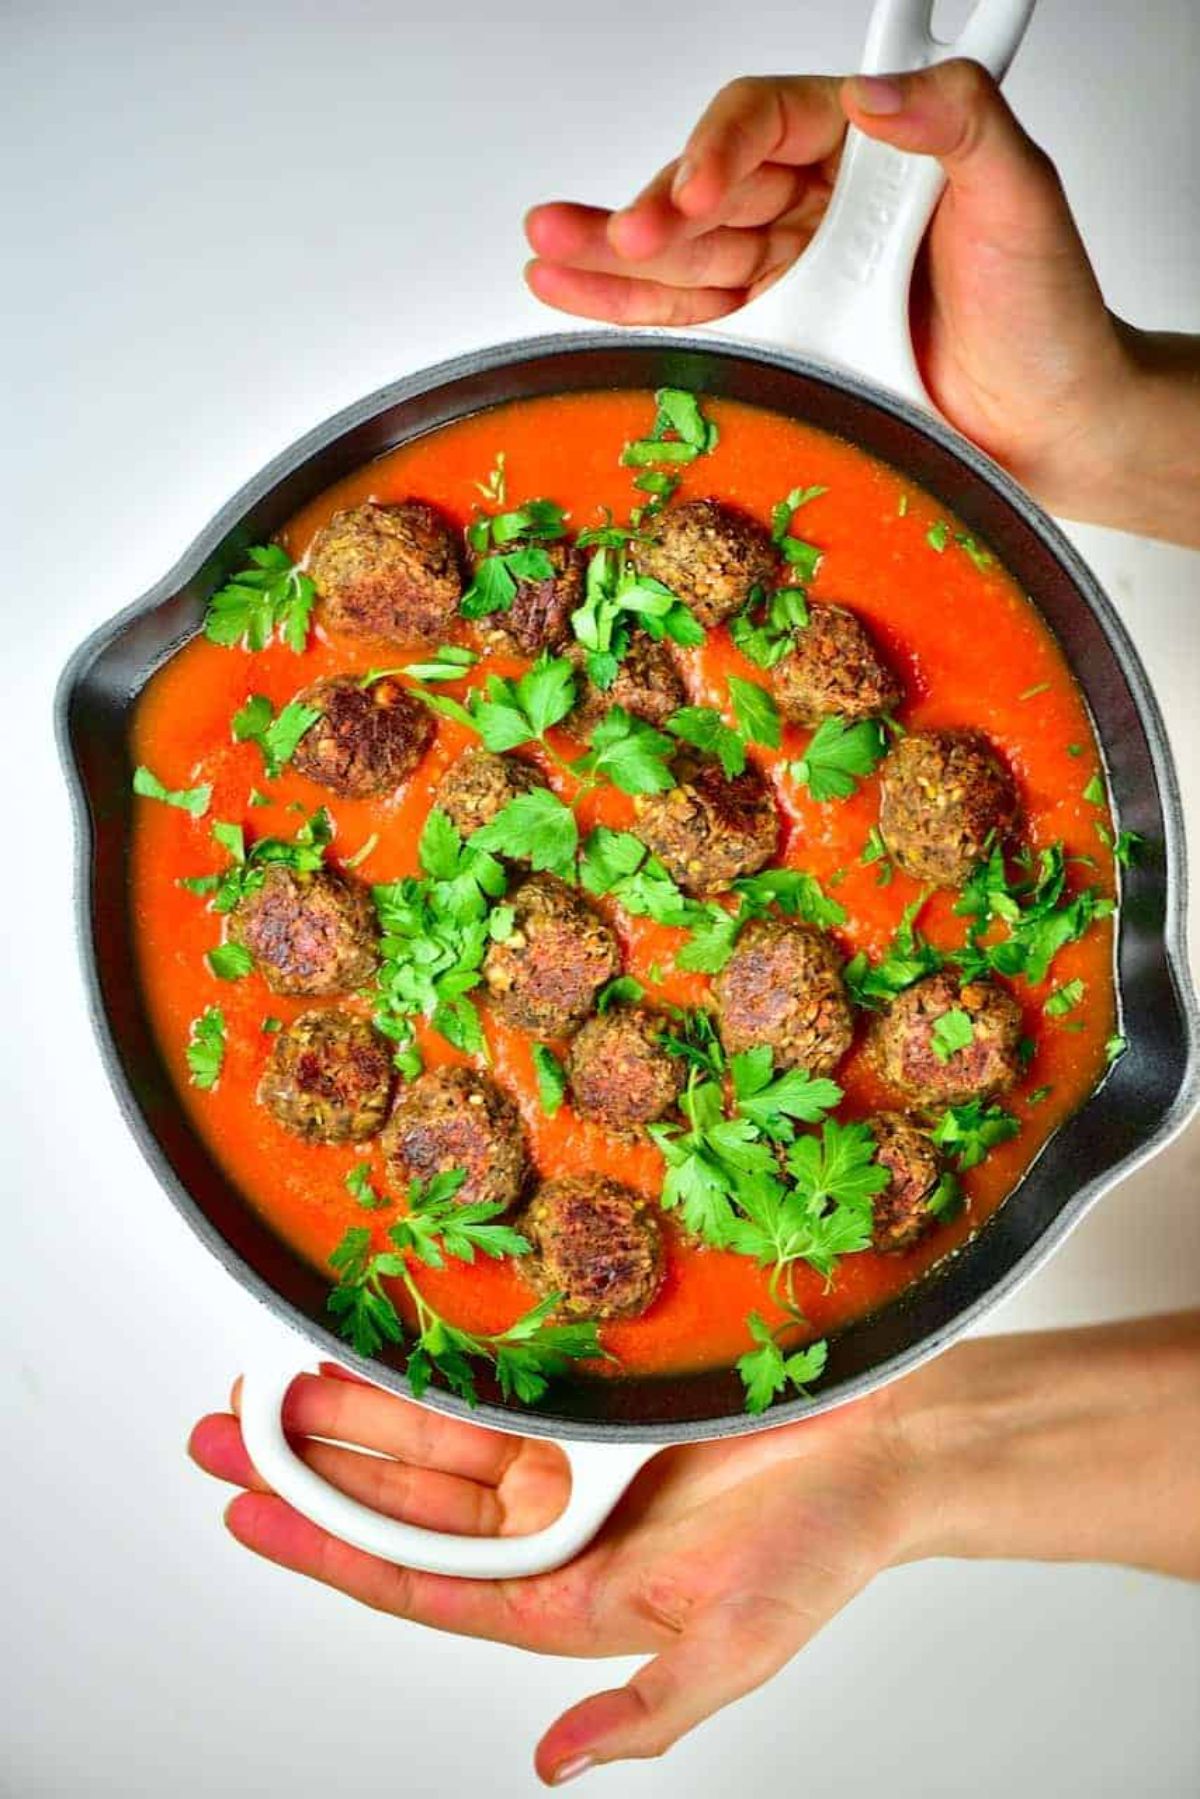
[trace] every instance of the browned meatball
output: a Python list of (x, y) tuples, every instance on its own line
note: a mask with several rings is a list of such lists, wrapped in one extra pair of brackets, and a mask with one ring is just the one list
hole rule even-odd
[(734, 879), (757, 871), (771, 859), (777, 847), (779, 827), (773, 792), (760, 772), (752, 763), (731, 780), (716, 759), (684, 751), (672, 763), (676, 785), (665, 792), (635, 798), (635, 833), (663, 863), (682, 889), (697, 896), (726, 890)]
[(337, 1008), (305, 1011), (276, 1036), (258, 1090), (258, 1100), (286, 1130), (308, 1141), (329, 1143), (362, 1140), (376, 1135), (386, 1119), (392, 1084), (392, 1066), (388, 1048), (366, 1019)]
[(794, 631), (790, 648), (769, 672), (770, 683), (783, 717), (801, 726), (815, 726), (830, 715), (852, 720), (889, 712), (899, 704), (902, 694), (898, 680), (880, 659), (864, 626), (853, 613), (839, 606), (809, 601), (809, 624)]
[[(585, 560), (581, 552), (565, 541), (550, 541), (530, 546), (545, 554), (554, 568), (551, 577), (518, 581), (510, 609), (485, 615), (479, 622), (484, 631), (503, 645), (531, 657), (563, 645), (570, 634), (570, 616), (582, 603), (584, 595)], [(521, 547), (510, 543), (505, 550)]]
[(543, 1038), (563, 1037), (578, 1027), (590, 1012), (598, 989), (619, 971), (619, 949), (611, 930), (580, 896), (553, 875), (540, 874), (529, 877), (508, 896), (515, 915), (509, 936), (489, 945), (482, 970), (492, 1008), (508, 1023)]
[(1015, 823), (1017, 804), (1013, 781), (984, 736), (973, 731), (912, 732), (901, 738), (882, 765), (879, 828), (888, 849), (898, 864), (917, 880), (947, 887), (959, 886), (987, 852), (992, 835), (1002, 839)]
[(753, 919), (743, 928), (728, 962), (713, 983), (722, 1042), (731, 1055), (768, 1043), (772, 1050), (776, 1069), (801, 1066), (818, 1075), (830, 1072), (849, 1049), (853, 1034), (852, 1016), (841, 975), (839, 958), (832, 942), (814, 928), (789, 920)]
[(719, 501), (699, 498), (665, 510), (653, 523), (651, 537), (633, 542), (630, 553), (639, 572), (658, 580), (690, 608), (701, 624), (710, 628), (743, 608), (756, 585), (773, 586), (778, 576), (778, 556), (769, 534), (756, 520)]
[(435, 729), (432, 714), (405, 686), (387, 676), (364, 686), (360, 677), (348, 675), (322, 679), (296, 696), (298, 701), (322, 714), (301, 739), (292, 759), (295, 769), (340, 796), (359, 799), (379, 795), (396, 789), (411, 775), (429, 745)]
[[(670, 646), (642, 631), (632, 633), (627, 655), (620, 661), (615, 681), (606, 689), (601, 689), (584, 674), (580, 684), (580, 696), (570, 721), (570, 727), (586, 736), (615, 705), (660, 729), (672, 714), (687, 703), (687, 694)], [(576, 658), (582, 666), (583, 658), (581, 651)]]
[(682, 1086), (683, 1063), (663, 1047), (663, 1022), (642, 1006), (619, 1007), (587, 1020), (571, 1043), (567, 1066), (575, 1108), (582, 1117), (620, 1129), (659, 1120), (674, 1106)]
[(368, 503), (340, 512), (317, 534), (310, 552), (308, 568), (322, 602), (321, 614), (326, 627), (352, 635), (383, 639), (436, 641), (453, 622), (462, 590), (460, 560), (454, 533), (434, 508), (416, 499), (386, 504)]
[(650, 1306), (661, 1284), (664, 1260), (660, 1227), (655, 1211), (624, 1185), (603, 1174), (549, 1180), (541, 1186), (521, 1219), (521, 1227), (532, 1246), (532, 1253), (521, 1265), (542, 1295), (561, 1294), (558, 1310), (563, 1316), (602, 1319), (640, 1315)]
[(281, 995), (327, 997), (353, 991), (370, 981), (377, 967), (377, 924), (370, 894), (364, 886), (328, 869), (303, 874), (277, 862), (266, 867), (262, 884), (244, 895), (229, 917), (229, 934), (249, 951), (270, 988)]
[(468, 748), (447, 771), (437, 788), (435, 803), (451, 820), (464, 840), (490, 822), (516, 797), (546, 785), (538, 770), (509, 755), (496, 754), (481, 747)]
[[(928, 976), (900, 993), (876, 1023), (871, 1036), (871, 1054), (884, 1080), (920, 1106), (952, 1105), (992, 1096), (1010, 1087), (1020, 1075), (1021, 1008), (1007, 991), (987, 981), (961, 983), (947, 971)], [(952, 1013), (956, 1016), (946, 1024), (940, 1023)]]
[(942, 1168), (937, 1149), (928, 1133), (899, 1113), (878, 1114), (869, 1121), (877, 1143), (876, 1160), (889, 1174), (889, 1184), (873, 1198), (872, 1246), (882, 1253), (903, 1253), (925, 1236), (938, 1220), (928, 1203), (941, 1178)]
[(510, 1207), (519, 1198), (526, 1171), (523, 1131), (515, 1104), (491, 1078), (470, 1068), (458, 1067), (425, 1072), (401, 1092), (381, 1139), (389, 1175), (397, 1192), (404, 1196), (413, 1180), (426, 1182), (439, 1174), (462, 1169), (467, 1177), (456, 1196), (458, 1203), (485, 1202)]

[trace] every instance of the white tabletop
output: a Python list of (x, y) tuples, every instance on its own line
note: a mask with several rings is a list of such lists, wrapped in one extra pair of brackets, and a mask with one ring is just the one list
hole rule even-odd
[[(433, 1635), (378, 1616), (250, 1559), (223, 1535), (220, 1494), (183, 1459), (185, 1433), (251, 1353), (278, 1340), (278, 1328), (197, 1246), (157, 1188), (118, 1117), (85, 1022), (71, 935), (68, 815), (48, 725), (51, 682), (74, 641), (157, 579), (232, 489), (311, 423), (393, 377), (458, 349), (554, 327), (520, 286), (522, 208), (552, 194), (619, 200), (668, 155), (709, 91), (739, 71), (853, 66), (867, 7), (763, 0), (751, 7), (696, 0), (682, 13), (619, 0), (589, 9), (535, 0), (512, 7), (214, 0), (190, 8), (131, 0), (84, 6), (47, 1), (4, 8), (6, 234), (5, 582), (7, 780), (3, 1063), (6, 1298), (0, 1318), (6, 1425), (0, 1788), (24, 1799), (191, 1799), (248, 1794), (307, 1799), (347, 1790), (443, 1795), (475, 1782), (493, 1799), (532, 1793), (528, 1754), (539, 1729), (572, 1699), (621, 1677), (622, 1666), (561, 1663)], [(776, 1681), (656, 1765), (593, 1775), (597, 1792), (732, 1799), (754, 1785), (864, 1795), (1177, 1799), (1199, 1781), (1200, 1610), (1194, 1589), (1123, 1571), (935, 1564), (884, 1577)], [(1138, 322), (1200, 331), (1200, 208), (1196, 207), (1198, 14), (1191, 0), (1150, 0), (1138, 7), (1044, 0), (1009, 89), (1029, 125), (1059, 160), (1112, 306)], [(1195, 1303), (1200, 1289), (1200, 1136), (1194, 1131), (1094, 1212), (1055, 1261), (993, 1321), (1003, 1329), (1072, 1322)], [(1084, 529), (1073, 533), (1122, 610), (1154, 677), (1175, 743), (1194, 831), (1200, 820), (1199, 559), (1183, 551)]]

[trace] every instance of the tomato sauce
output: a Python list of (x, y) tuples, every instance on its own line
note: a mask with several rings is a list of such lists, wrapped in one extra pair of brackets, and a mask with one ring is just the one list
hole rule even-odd
[[(218, 871), (226, 859), (210, 835), (215, 818), (242, 824), (248, 837), (293, 835), (303, 816), (326, 804), (336, 821), (333, 866), (378, 839), (356, 873), (374, 883), (418, 872), (416, 844), (438, 780), (472, 737), (455, 722), (439, 718), (436, 741), (407, 789), (383, 801), (341, 801), (291, 769), (268, 782), (257, 746), (231, 742), (230, 718), (253, 692), (280, 706), (319, 676), (420, 659), (429, 650), (335, 638), (318, 628), (301, 657), (280, 644), (254, 655), (194, 638), (150, 681), (134, 712), (131, 753), (172, 788), (211, 781), (213, 800), (204, 819), (149, 801), (137, 801), (132, 856), (132, 901), (142, 989), (164, 1056), (195, 1125), (247, 1199), (293, 1248), (321, 1269), (349, 1225), (371, 1224), (381, 1248), (395, 1208), (367, 1213), (347, 1193), (344, 1175), (368, 1155), (377, 1189), (385, 1191), (381, 1157), (354, 1146), (312, 1146), (287, 1135), (257, 1104), (254, 1093), (272, 1044), (264, 1018), (291, 1019), (311, 1002), (276, 997), (257, 974), (233, 983), (217, 981), (204, 958), (220, 937), (220, 921), (177, 878)], [(827, 487), (799, 513), (794, 529), (826, 552), (810, 591), (859, 612), (906, 684), (901, 719), (910, 728), (965, 724), (985, 730), (1006, 753), (1021, 786), (1024, 837), (1034, 850), (1062, 840), (1068, 855), (1094, 858), (1085, 880), (1114, 893), (1113, 859), (1094, 828), (1105, 816), (1082, 793), (1102, 764), (1085, 704), (1054, 638), (999, 563), (980, 569), (952, 539), (939, 555), (926, 533), (947, 510), (891, 468), (820, 430), (727, 400), (704, 404), (721, 431), (717, 448), (684, 471), (678, 499), (713, 495), (763, 517), (793, 485)], [(602, 506), (622, 521), (636, 497), (617, 456), (624, 441), (646, 434), (655, 410), (647, 393), (611, 392), (538, 399), (491, 410), (391, 452), (327, 490), (289, 523), (282, 542), (299, 560), (333, 511), (368, 500), (428, 499), (465, 526), (499, 450), (506, 455), (508, 504), (545, 496), (569, 509), (573, 530), (601, 522)], [(983, 1225), (1051, 1134), (1098, 1084), (1115, 1021), (1112, 925), (1105, 921), (1060, 953), (1045, 987), (1012, 982), (1035, 1052), (1020, 1086), (1003, 1101), (1022, 1122), (1020, 1134), (963, 1177), (968, 1209), (905, 1256), (849, 1255), (829, 1282), (799, 1263), (794, 1292), (817, 1335), (886, 1304)], [(603, 1325), (602, 1341), (627, 1375), (726, 1365), (750, 1346), (745, 1320), (752, 1308), (777, 1321), (764, 1275), (746, 1257), (672, 1241), (666, 1285), (644, 1318)], [(878, 779), (867, 778), (851, 800), (818, 804), (785, 775), (775, 777), (786, 833), (780, 861), (813, 872), (847, 910), (837, 936), (846, 952), (882, 953), (918, 886), (900, 871), (887, 886), (859, 858), (878, 811)], [(494, 1074), (518, 1099), (535, 1165), (546, 1176), (605, 1169), (649, 1196), (659, 1193), (663, 1162), (651, 1144), (628, 1145), (563, 1108), (553, 1120), (540, 1111), (528, 1042), (482, 1009)], [(500, 1330), (534, 1300), (517, 1261), (419, 1271), (433, 1305), (467, 1329)], [(710, 982), (671, 966), (683, 933), (610, 911), (632, 972), (658, 1003), (703, 1004)], [(694, 702), (721, 705), (728, 673), (763, 679), (720, 631), (683, 657)], [(228, 1045), (218, 1088), (205, 1093), (190, 1085), (185, 1055), (191, 1021), (213, 1003), (225, 1012)], [(889, 1102), (863, 1054), (860, 1040), (837, 1074), (851, 1116)], [(952, 913), (953, 894), (937, 893), (923, 910), (919, 926), (941, 948), (962, 944), (965, 921)], [(579, 823), (630, 824), (631, 802), (605, 788), (584, 800)], [(1041, 1011), (1048, 990), (1077, 977), (1087, 985), (1084, 1004), (1057, 1022)], [(428, 1066), (465, 1059), (420, 1023), (417, 1037)], [(800, 755), (809, 733), (785, 728), (782, 760)], [(521, 665), (491, 656), (476, 670), (512, 673)], [(269, 791), (270, 805), (251, 806), (252, 789)], [(564, 777), (547, 764), (549, 782), (561, 792)]]

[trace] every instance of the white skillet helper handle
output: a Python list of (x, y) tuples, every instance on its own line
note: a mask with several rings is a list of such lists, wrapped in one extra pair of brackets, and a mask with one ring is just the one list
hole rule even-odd
[[(851, 129), (828, 214), (793, 274), (750, 310), (749, 328), (810, 356), (857, 370), (923, 407), (930, 406), (915, 366), (908, 324), (908, 292), (915, 256), (944, 182), (937, 163), (880, 146)], [(246, 1450), (262, 1478), (301, 1514), (346, 1542), (387, 1560), (426, 1572), (478, 1578), (526, 1577), (565, 1564), (590, 1541), (640, 1468), (659, 1446), (574, 1441), (560, 1445), (571, 1467), (572, 1485), (566, 1508), (550, 1526), (524, 1537), (486, 1538), (441, 1533), (381, 1516), (330, 1486), (296, 1455), (284, 1436), (280, 1412), (296, 1368), (289, 1366), (253, 1370), (242, 1380), (241, 1421)], [(868, 73), (920, 68), (951, 55), (970, 56), (1001, 78), (1019, 45), (1035, 0), (981, 0), (954, 45), (937, 43), (930, 34), (931, 0), (879, 0), (873, 12), (863, 66)], [(786, 307), (776, 330), (766, 324), (767, 304), (781, 300)]]
[[(946, 180), (934, 158), (904, 153), (849, 128), (835, 188), (822, 223), (793, 271), (744, 312), (746, 334), (858, 373), (927, 410), (933, 410), (915, 363), (909, 325), (909, 291), (915, 258)], [(919, 69), (953, 57), (971, 58), (1002, 80), (1023, 37), (1036, 0), (980, 0), (956, 40), (948, 44), (933, 38), (930, 28), (933, 0), (878, 0), (870, 20), (862, 72), (880, 74)]]

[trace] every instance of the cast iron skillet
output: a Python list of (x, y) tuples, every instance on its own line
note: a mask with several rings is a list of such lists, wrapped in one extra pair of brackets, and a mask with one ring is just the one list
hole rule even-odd
[[(1158, 708), (1135, 650), (1108, 599), (1059, 530), (1001, 469), (927, 411), (907, 336), (905, 300), (912, 258), (940, 188), (936, 167), (850, 135), (834, 205), (798, 277), (807, 341), (832, 360), (865, 335), (876, 349), (883, 381), (910, 399), (808, 355), (699, 336), (604, 331), (548, 337), (464, 356), (406, 379), (349, 408), (296, 443), (235, 497), (162, 583), (91, 636), (72, 657), (58, 689), (57, 724), (77, 810), (79, 924), (92, 1017), (119, 1103), (154, 1172), (189, 1224), (225, 1267), (308, 1343), (389, 1387), (405, 1391), (398, 1358), (364, 1362), (328, 1329), (327, 1282), (277, 1238), (236, 1190), (190, 1123), (163, 1064), (133, 972), (136, 964), (127, 896), (131, 814), (129, 718), (146, 680), (199, 628), (208, 595), (242, 563), (245, 545), (268, 540), (298, 508), (349, 471), (421, 434), (512, 399), (593, 389), (678, 386), (754, 404), (834, 432), (906, 472), (983, 537), (1034, 600), (1064, 649), (1091, 707), (1120, 824), (1142, 835), (1146, 851), (1124, 878), (1117, 951), (1123, 1031), (1130, 1045), (1099, 1090), (1048, 1144), (1018, 1188), (972, 1241), (896, 1302), (836, 1335), (818, 1393), (776, 1405), (765, 1420), (746, 1416), (738, 1376), (726, 1370), (661, 1381), (575, 1380), (526, 1413), (481, 1383), (480, 1422), (570, 1441), (573, 1495), (557, 1522), (530, 1538), (459, 1539), (380, 1518), (327, 1487), (289, 1451), (278, 1414), (297, 1356), (289, 1339), (285, 1365), (245, 1384), (242, 1428), (259, 1471), (305, 1513), (359, 1546), (418, 1567), (459, 1574), (524, 1575), (565, 1561), (593, 1533), (638, 1465), (663, 1444), (747, 1432), (837, 1406), (907, 1371), (961, 1335), (1042, 1262), (1102, 1193), (1178, 1133), (1198, 1099), (1197, 1014), (1184, 952), (1184, 846), (1177, 784)], [(884, 0), (876, 10), (865, 67), (910, 67), (947, 53), (928, 36), (928, 3)], [(983, 0), (957, 48), (1002, 73), (1018, 42), (1033, 0)], [(425, 1404), (468, 1416), (454, 1395), (431, 1390)]]

